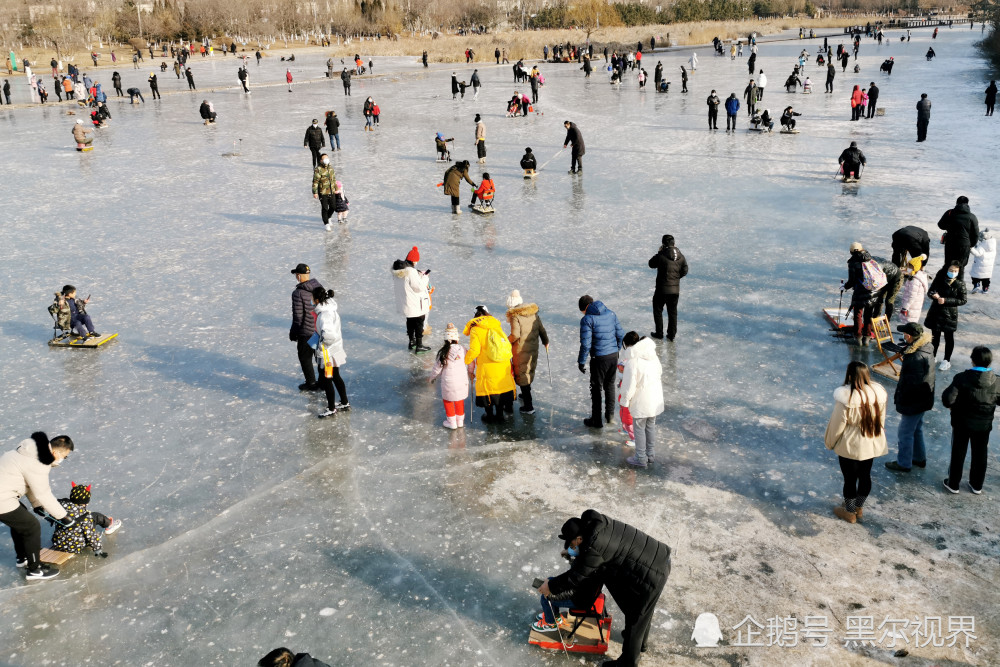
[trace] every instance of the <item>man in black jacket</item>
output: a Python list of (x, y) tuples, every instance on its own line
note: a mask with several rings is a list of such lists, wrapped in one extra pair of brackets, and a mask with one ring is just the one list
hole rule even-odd
[(566, 120), (563, 126), (567, 128), (567, 133), (563, 146), (564, 150), (568, 144), (572, 143), (571, 164), (571, 168), (570, 173), (582, 172), (582, 157), (585, 153), (585, 147), (581, 133), (575, 123)]
[(959, 279), (964, 280), (964, 271), (969, 259), (971, 247), (977, 244), (979, 240), (979, 227), (977, 217), (971, 213), (968, 197), (964, 196), (959, 196), (953, 209), (946, 211), (938, 223), (938, 228), (945, 231), (945, 264), (956, 263), (961, 267)]
[(942, 395), (942, 404), (951, 409), (952, 441), (951, 458), (948, 477), (943, 482), (946, 489), (953, 494), (958, 494), (967, 449), (971, 446), (972, 451), (969, 478), (969, 488), (975, 494), (981, 494), (987, 467), (987, 448), (996, 406), (1000, 401), (1000, 383), (991, 368), (992, 352), (984, 346), (977, 346), (972, 350), (971, 359), (974, 367), (956, 375), (951, 384)]
[(928, 233), (920, 227), (912, 226), (905, 226), (892, 234), (892, 262), (902, 268), (908, 260), (924, 255), (924, 265), (930, 253), (930, 238)]
[(926, 466), (926, 452), (922, 429), (924, 414), (933, 407), (935, 384), (934, 356), (930, 333), (916, 322), (902, 325), (896, 329), (903, 334), (906, 346), (902, 354), (901, 368), (894, 396), (895, 409), (901, 415), (897, 433), (898, 452), (896, 460), (884, 463), (887, 469), (899, 472), (909, 472), (914, 464), (922, 468)]
[(875, 302), (872, 312), (872, 317), (879, 317), (882, 313), (884, 308), (887, 319), (891, 320), (895, 310), (895, 301), (901, 289), (903, 282), (903, 273), (897, 265), (882, 257), (872, 256), (886, 276), (886, 285), (874, 294)]
[(861, 170), (861, 166), (866, 164), (866, 159), (863, 153), (858, 147), (856, 141), (851, 141), (850, 146), (842, 152), (838, 159), (840, 164), (843, 177), (842, 180), (847, 181), (852, 175), (856, 180), (860, 178)]
[(600, 584), (605, 585), (625, 616), (625, 627), (622, 632), (622, 653), (616, 660), (604, 662), (604, 667), (635, 667), (646, 644), (654, 610), (670, 571), (670, 547), (629, 525), (589, 509), (578, 519), (570, 519), (563, 526), (560, 538), (564, 540), (567, 548), (574, 546), (579, 552), (568, 571), (547, 581), (539, 589), (540, 594), (557, 596), (569, 590), (600, 590)]
[(667, 234), (662, 236), (660, 249), (648, 262), (649, 268), (657, 270), (653, 302), (654, 331), (650, 335), (658, 340), (663, 338), (662, 310), (666, 306), (668, 316), (667, 339), (673, 341), (676, 335), (677, 321), (677, 306), (679, 298), (679, 281), (688, 274), (688, 265), (684, 256), (675, 246), (675, 241), (672, 235)]
[(321, 149), (325, 147), (325, 140), (323, 132), (319, 125), (318, 119), (313, 119), (310, 127), (306, 130), (304, 138), (304, 147), (308, 146), (312, 154), (312, 166), (314, 170), (320, 163), (320, 159)]
[(321, 388), (318, 382), (314, 363), (315, 355), (313, 349), (308, 345), (308, 341), (315, 331), (315, 320), (312, 299), (312, 291), (317, 287), (323, 287), (319, 281), (311, 277), (310, 267), (306, 264), (300, 262), (291, 272), (297, 279), (298, 283), (292, 293), (292, 322), (289, 333), (289, 340), (297, 343), (298, 358), (306, 381), (298, 387), (300, 391), (313, 391)]
[(877, 102), (879, 95), (879, 90), (874, 81), (871, 81), (868, 91), (868, 97), (867, 118), (871, 119), (875, 114)]
[(931, 112), (931, 102), (925, 92), (921, 97), (916, 106), (917, 112), (917, 142), (922, 142), (926, 140), (927, 131)]
[[(351, 80), (352, 72), (344, 68), (341, 74), (341, 77), (344, 89), (345, 96), (351, 96)], [(426, 67), (426, 59), (424, 63)]]

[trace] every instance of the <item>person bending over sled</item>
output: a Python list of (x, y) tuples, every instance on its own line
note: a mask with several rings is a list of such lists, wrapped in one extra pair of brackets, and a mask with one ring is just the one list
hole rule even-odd
[(437, 159), (441, 161), (448, 160), (446, 161), (451, 161), (451, 155), (446, 143), (453, 142), (454, 138), (445, 139), (442, 133), (437, 133), (435, 141), (438, 155)]
[(55, 294), (55, 300), (48, 310), (56, 319), (57, 328), (70, 332), (76, 332), (80, 338), (101, 336), (95, 330), (92, 320), (85, 310), (85, 306), (90, 302), (90, 297), (83, 299), (76, 299), (77, 289), (72, 285), (65, 285), (61, 292)]
[(102, 550), (101, 538), (94, 526), (104, 527), (104, 533), (109, 535), (115, 533), (122, 525), (121, 521), (97, 512), (88, 511), (87, 507), (91, 498), (91, 486), (77, 485), (71, 482), (72, 487), (69, 498), (60, 498), (59, 502), (75, 522), (69, 528), (57, 523), (53, 533), (53, 549), (67, 553), (80, 554), (85, 547), (93, 550), (95, 556), (106, 558), (108, 554)]
[(478, 188), (473, 193), (470, 208), (475, 206), (478, 199), (481, 203), (481, 207), (491, 205), (495, 192), (495, 185), (488, 172), (484, 172), (482, 181)]

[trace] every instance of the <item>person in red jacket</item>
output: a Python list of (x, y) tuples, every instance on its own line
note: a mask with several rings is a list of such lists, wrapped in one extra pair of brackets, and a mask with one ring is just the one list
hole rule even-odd
[(477, 199), (485, 203), (489, 202), (491, 203), (495, 193), (495, 185), (488, 172), (483, 172), (483, 179), (477, 190), (473, 191), (472, 200), (469, 207), (475, 206)]
[(860, 119), (863, 108), (863, 95), (859, 86), (855, 85), (851, 95), (852, 121), (856, 121)]
[(291, 85), (293, 81), (293, 77), (292, 74), (289, 69), (286, 68), (286, 80), (288, 87), (288, 91), (292, 93)]

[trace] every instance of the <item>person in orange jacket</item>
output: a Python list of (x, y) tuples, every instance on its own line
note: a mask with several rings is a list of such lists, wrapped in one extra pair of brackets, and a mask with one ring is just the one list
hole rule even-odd
[(478, 188), (473, 193), (470, 207), (475, 206), (477, 199), (483, 202), (490, 201), (492, 200), (495, 192), (495, 185), (488, 172), (484, 172), (482, 181)]

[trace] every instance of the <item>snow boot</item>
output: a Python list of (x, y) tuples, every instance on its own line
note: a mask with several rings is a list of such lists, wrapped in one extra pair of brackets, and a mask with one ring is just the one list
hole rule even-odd
[(408, 349), (411, 350), (414, 348), (414, 338), (410, 335), (408, 345)]
[(855, 512), (849, 511), (844, 507), (837, 505), (833, 510), (834, 514), (838, 517), (852, 524), (856, 523), (857, 517)]
[(464, 428), (465, 415), (463, 414), (461, 415), (456, 415), (455, 420), (456, 418), (456, 428)]
[(456, 215), (460, 215), (461, 211), (459, 205), (452, 205), (452, 213)]
[(419, 354), (430, 350), (430, 348), (422, 344), (422, 336), (417, 336), (414, 340), (414, 347), (413, 349), (415, 354)]
[(452, 416), (450, 417), (446, 417), (442, 424), (445, 428), (453, 430), (457, 428), (456, 417)]

